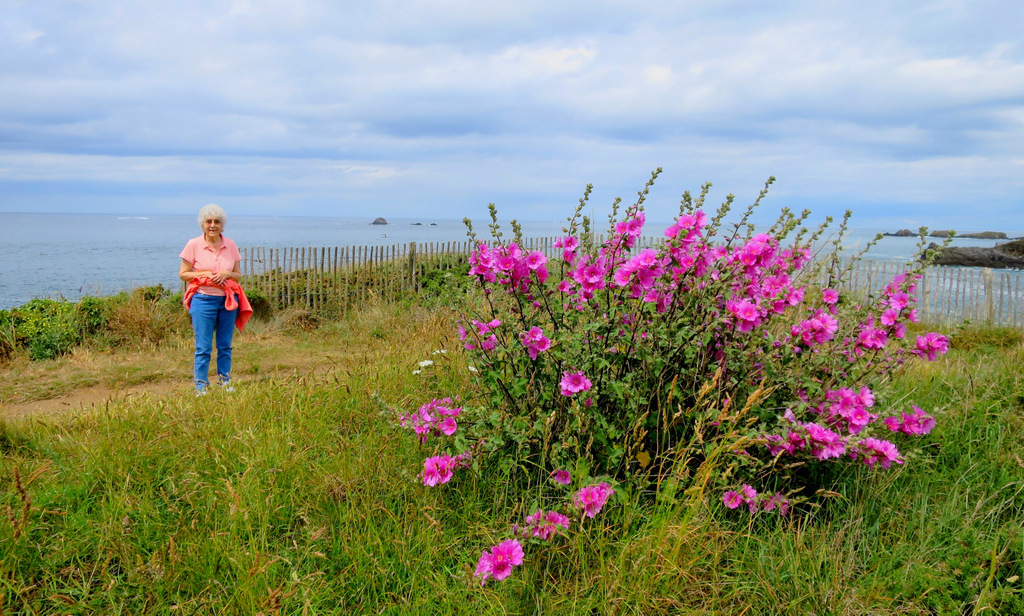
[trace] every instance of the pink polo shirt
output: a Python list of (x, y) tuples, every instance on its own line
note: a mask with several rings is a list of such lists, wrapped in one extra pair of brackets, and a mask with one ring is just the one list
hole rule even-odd
[[(231, 240), (223, 236), (221, 246), (216, 252), (212, 251), (202, 235), (188, 241), (179, 256), (184, 260), (192, 264), (193, 271), (232, 271), (235, 265), (240, 259), (240, 253), (235, 243)], [(218, 287), (212, 286), (203, 286), (197, 291), (205, 295), (224, 296), (226, 291)]]

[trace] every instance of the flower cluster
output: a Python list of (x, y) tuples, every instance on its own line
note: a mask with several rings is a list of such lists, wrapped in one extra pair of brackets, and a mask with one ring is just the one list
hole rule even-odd
[(528, 331), (520, 335), (520, 339), (523, 345), (527, 350), (531, 360), (536, 360), (539, 353), (548, 350), (551, 346), (551, 340), (544, 335), (543, 331), (540, 327), (534, 326)]
[(876, 463), (882, 468), (886, 469), (890, 467), (892, 463), (903, 464), (903, 459), (901, 458), (898, 450), (892, 442), (869, 437), (858, 442), (854, 448), (851, 448), (850, 456), (856, 460), (859, 456), (872, 469)]
[(825, 344), (833, 338), (838, 329), (838, 321), (830, 314), (818, 308), (810, 317), (793, 326), (791, 332), (792, 338), (798, 338), (801, 343), (808, 347)]
[(878, 417), (867, 410), (874, 405), (874, 396), (869, 388), (863, 385), (857, 393), (850, 388), (841, 388), (837, 390), (831, 390), (826, 393), (826, 400), (817, 407), (817, 411), (829, 425), (843, 429), (851, 434), (858, 434), (871, 422)]
[(458, 424), (455, 418), (460, 415), (462, 408), (451, 406), (454, 402), (450, 397), (439, 399), (434, 399), (420, 407), (416, 412), (399, 416), (400, 426), (411, 428), (419, 437), (421, 443), (425, 443), (431, 434), (451, 436), (458, 430)]
[(422, 482), (427, 488), (448, 483), (452, 478), (455, 470), (469, 467), (472, 457), (472, 452), (465, 452), (453, 457), (447, 454), (443, 454), (426, 458), (424, 462), (424, 469), (422, 475)]
[(914, 436), (921, 436), (930, 433), (936, 424), (935, 418), (927, 414), (915, 405), (912, 405), (912, 413), (903, 412), (901, 417), (892, 416), (883, 420), (884, 425), (892, 431)]
[(496, 580), (503, 580), (511, 574), (513, 567), (523, 564), (524, 552), (521, 545), (517, 539), (510, 539), (492, 547), (490, 551), (483, 551), (475, 569), (475, 575), (483, 586), (487, 579), (492, 577)]
[(943, 355), (947, 352), (949, 347), (947, 338), (943, 335), (933, 332), (917, 336), (916, 341), (916, 348), (914, 353), (921, 357), (927, 358), (928, 361), (935, 361), (939, 355)]
[(547, 257), (540, 251), (525, 252), (514, 242), (506, 246), (498, 246), (493, 249), (484, 243), (479, 243), (476, 249), (470, 256), (470, 276), (479, 276), (489, 282), (507, 285), (509, 289), (524, 292), (528, 291), (530, 283), (534, 281), (543, 283), (549, 275), (546, 265)]
[(774, 511), (780, 515), (786, 516), (790, 509), (790, 502), (779, 491), (770, 496), (758, 493), (751, 485), (743, 484), (738, 491), (734, 490), (726, 491), (723, 496), (723, 504), (730, 509), (734, 509), (746, 504), (750, 513), (761, 511), (769, 512)]
[[(504, 541), (481, 553), (475, 571), (475, 576), (483, 585), (489, 577), (500, 581), (509, 576), (513, 567), (523, 564), (525, 554), (519, 540), (547, 542), (569, 530), (571, 522), (570, 517), (556, 510), (544, 510), (539, 508), (525, 518), (525, 526), (513, 525), (510, 532), (516, 537)], [(593, 518), (600, 512), (614, 491), (607, 481), (582, 487), (572, 495), (569, 505), (571, 510), (586, 518)], [(562, 478), (568, 478), (568, 472), (560, 469), (552, 472), (552, 476), (560, 483)]]
[(527, 526), (522, 531), (524, 535), (546, 541), (553, 537), (556, 534), (560, 532), (559, 529), (568, 529), (570, 521), (568, 517), (554, 510), (546, 512), (539, 509), (525, 519)]
[(606, 504), (608, 499), (613, 492), (612, 486), (605, 482), (600, 483), (582, 488), (574, 495), (572, 503), (575, 508), (581, 510), (586, 517), (594, 518)]

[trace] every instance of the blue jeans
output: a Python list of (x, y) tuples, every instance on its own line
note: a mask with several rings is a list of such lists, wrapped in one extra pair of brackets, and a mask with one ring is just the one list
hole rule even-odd
[(237, 310), (229, 311), (225, 308), (226, 297), (209, 296), (197, 293), (192, 298), (189, 310), (195, 334), (195, 357), (194, 364), (195, 386), (197, 390), (205, 390), (209, 385), (208, 376), (214, 337), (216, 337), (217, 355), (217, 373), (222, 384), (226, 384), (230, 379), (232, 355), (232, 340)]

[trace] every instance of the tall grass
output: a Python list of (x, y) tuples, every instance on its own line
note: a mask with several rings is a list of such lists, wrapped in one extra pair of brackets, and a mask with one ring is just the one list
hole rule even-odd
[[(240, 377), (239, 392), (198, 398), (183, 394), (127, 399), (70, 419), (0, 422), (0, 614), (615, 614), (1024, 614), (1024, 533), (1024, 379), (1019, 368), (1024, 357), (1019, 339), (965, 332), (944, 362), (918, 366), (892, 385), (885, 399), (897, 406), (917, 403), (940, 419), (919, 456), (890, 471), (853, 469), (837, 478), (836, 495), (827, 508), (789, 517), (738, 515), (721, 507), (717, 496), (664, 498), (657, 503), (626, 498), (584, 525), (580, 535), (528, 550), (527, 561), (510, 579), (483, 587), (471, 582), (471, 568), (482, 550), (530, 512), (497, 469), (459, 475), (443, 488), (427, 489), (416, 480), (424, 454), (406, 434), (395, 429), (394, 417), (379, 401), (411, 408), (436, 395), (471, 391), (445, 313), (408, 306), (376, 304), (310, 333), (297, 331), (282, 339), (319, 356), (317, 368), (285, 377), (260, 368)], [(418, 361), (429, 358), (437, 363), (415, 376)]]

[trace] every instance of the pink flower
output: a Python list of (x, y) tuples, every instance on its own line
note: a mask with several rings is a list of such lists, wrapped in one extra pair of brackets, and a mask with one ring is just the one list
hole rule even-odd
[(448, 416), (442, 418), (437, 425), (439, 431), (443, 434), (449, 436), (453, 435), (457, 430), (457, 422), (452, 416)]
[(563, 485), (569, 485), (571, 482), (571, 476), (568, 470), (560, 469), (555, 469), (551, 474), (551, 476), (556, 483)]
[(433, 487), (440, 484), (445, 484), (449, 482), (453, 475), (453, 459), (445, 453), (441, 455), (427, 458), (424, 462), (424, 470), (422, 478), (423, 484), (429, 487)]
[(547, 259), (545, 255), (538, 251), (531, 251), (526, 258), (526, 264), (529, 269), (536, 270), (541, 267), (546, 263)]
[(484, 585), (488, 577), (490, 577), (492, 573), (492, 556), (488, 551), (483, 550), (475, 570), (474, 577), (480, 579), (481, 585)]
[(743, 499), (739, 492), (735, 491), (726, 491), (723, 496), (723, 502), (726, 507), (730, 509), (736, 509), (743, 501)]
[(534, 326), (528, 331), (520, 335), (520, 339), (523, 346), (527, 348), (531, 360), (535, 360), (540, 352), (548, 350), (551, 346), (550, 339), (545, 337), (541, 328)]
[(809, 346), (813, 346), (817, 344), (823, 344), (833, 338), (835, 333), (838, 329), (838, 321), (827, 313), (821, 310), (817, 310), (810, 318), (795, 325), (791, 329), (791, 336), (800, 338), (805, 345)]
[(909, 302), (909, 298), (907, 294), (902, 292), (895, 292), (889, 298), (888, 303), (890, 307), (898, 311), (906, 307)]
[(926, 334), (917, 336), (916, 341), (917, 350), (913, 352), (919, 356), (926, 357), (930, 361), (935, 361), (939, 355), (944, 355), (948, 350), (948, 339), (944, 336), (935, 332), (931, 332)]
[(885, 330), (872, 327), (868, 325), (863, 325), (860, 333), (858, 336), (858, 344), (863, 347), (869, 349), (883, 349), (888, 339), (888, 335)]
[(484, 551), (477, 565), (475, 576), (481, 579), (481, 584), (485, 583), (488, 577), (492, 577), (496, 580), (501, 580), (506, 578), (511, 574), (513, 567), (521, 565), (524, 557), (522, 547), (516, 539), (510, 539), (492, 547), (490, 553)]
[(526, 518), (526, 522), (529, 528), (525, 531), (533, 537), (546, 541), (559, 532), (559, 528), (568, 529), (570, 521), (568, 517), (553, 510), (546, 513), (542, 510), (538, 509), (535, 513)]
[(593, 518), (603, 508), (613, 491), (610, 485), (604, 482), (599, 484), (588, 486), (581, 488), (573, 498), (573, 503), (575, 507), (582, 510), (586, 517)]
[(930, 433), (934, 428), (936, 424), (934, 417), (928, 415), (921, 409), (915, 405), (912, 405), (912, 413), (902, 413), (902, 417), (888, 417), (882, 422), (892, 431), (899, 431), (912, 436), (921, 436)]
[(823, 460), (840, 456), (846, 451), (846, 443), (840, 435), (815, 423), (806, 423), (801, 424), (807, 431), (808, 437), (810, 442), (811, 452), (817, 459)]
[(880, 320), (881, 324), (887, 326), (892, 326), (896, 324), (898, 320), (899, 310), (892, 308), (888, 308), (881, 313)]
[(824, 303), (832, 305), (838, 302), (839, 297), (839, 293), (835, 290), (830, 288), (822, 289), (822, 299)]
[(579, 242), (577, 238), (572, 236), (567, 236), (555, 241), (554, 247), (558, 248), (562, 248), (567, 251), (574, 251), (579, 247)]
[(773, 510), (777, 510), (778, 514), (783, 516), (788, 513), (790, 505), (789, 501), (781, 493), (778, 492), (762, 502), (762, 509), (767, 512)]
[(586, 377), (582, 371), (568, 372), (568, 371), (563, 374), (560, 385), (562, 395), (571, 396), (577, 393), (588, 391), (592, 386), (592, 382)]
[(623, 265), (614, 272), (613, 280), (617, 286), (624, 287), (628, 285), (632, 276), (636, 270), (636, 267), (632, 261)]
[(746, 300), (744, 300), (733, 303), (727, 307), (734, 316), (743, 321), (755, 321), (758, 317), (758, 311), (756, 305)]
[(903, 462), (895, 445), (890, 442), (872, 438), (866, 438), (858, 444), (860, 451), (864, 456), (864, 461), (869, 467), (873, 468), (876, 463), (883, 469), (889, 468), (892, 463), (902, 464)]

